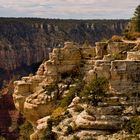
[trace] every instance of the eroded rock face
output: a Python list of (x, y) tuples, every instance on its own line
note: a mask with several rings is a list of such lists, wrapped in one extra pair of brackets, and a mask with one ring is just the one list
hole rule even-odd
[[(129, 51), (134, 51), (133, 54), (138, 53), (133, 48), (138, 44), (130, 44), (123, 42), (121, 47), (117, 48), (118, 44), (112, 43), (97, 43), (97, 48), (90, 48), (92, 47), (83, 48), (77, 45), (70, 42), (66, 42), (64, 48), (55, 48), (49, 56), (49, 60), (44, 62), (39, 68), (35, 76), (23, 77), (21, 81), (15, 81), (15, 90), (13, 95), (15, 104), (17, 109), (23, 113), (24, 115), (32, 124), (34, 126), (35, 132), (30, 139), (34, 140), (34, 136), (41, 140), (42, 134), (42, 130), (47, 127), (47, 121), (50, 116), (55, 108), (55, 104), (57, 100), (66, 96), (69, 92), (69, 88), (75, 86), (75, 84), (71, 83), (69, 79), (69, 75), (79, 71), (84, 75), (83, 81), (88, 84), (93, 79), (101, 77), (105, 77), (109, 83), (108, 91), (105, 95), (102, 102), (98, 102), (96, 106), (94, 105), (82, 104), (79, 97), (74, 98), (68, 109), (70, 113), (70, 118), (66, 118), (60, 122), (56, 127), (55, 125), (52, 131), (58, 134), (58, 139), (72, 139), (74, 135), (80, 137), (80, 140), (84, 140), (86, 138), (92, 138), (94, 135), (98, 140), (98, 136), (102, 135), (106, 135), (110, 134), (112, 130), (118, 131), (123, 129), (123, 125), (125, 121), (130, 119), (135, 113), (133, 109), (135, 98), (134, 94), (138, 92), (138, 88), (140, 84), (139, 78), (140, 68), (139, 70), (140, 64), (139, 55), (135, 55), (133, 60), (129, 55)], [(65, 136), (65, 132), (72, 127), (75, 131), (73, 135)], [(121, 60), (117, 60), (111, 53), (115, 50), (113, 49), (117, 49), (117, 54), (120, 55)], [(80, 106), (83, 108), (81, 112), (75, 112), (76, 108)], [(127, 55), (126, 57), (122, 56), (122, 52), (126, 51), (125, 55)], [(112, 58), (105, 61), (105, 56)], [(58, 133), (58, 127), (61, 130)], [(65, 83), (61, 82), (65, 79)], [(139, 102), (137, 102), (137, 106), (139, 106)], [(131, 117), (126, 115), (131, 114)]]

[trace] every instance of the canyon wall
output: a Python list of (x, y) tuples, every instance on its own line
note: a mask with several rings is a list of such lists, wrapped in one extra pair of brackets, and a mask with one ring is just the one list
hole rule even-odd
[(104, 38), (108, 38), (115, 34), (120, 34), (122, 33), (124, 28), (128, 21), (124, 20), (91, 20), (87, 21), (81, 20), (83, 21), (77, 20), (66, 20), (32, 19), (9, 19), (1, 18), (0, 21), (0, 65), (1, 71), (3, 70), (10, 71), (20, 67), (24, 67), (25, 65), (30, 66), (35, 63), (42, 62), (43, 60), (48, 58), (48, 54), (52, 49), (54, 47), (59, 47), (63, 46), (64, 42), (67, 41), (72, 41), (76, 42), (80, 44), (84, 43), (87, 40), (90, 44), (94, 45), (95, 41), (98, 41)]

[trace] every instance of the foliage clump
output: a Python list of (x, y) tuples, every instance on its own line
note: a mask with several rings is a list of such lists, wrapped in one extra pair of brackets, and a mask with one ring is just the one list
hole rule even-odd
[(53, 120), (52, 119), (48, 119), (47, 123), (47, 127), (44, 131), (44, 134), (42, 139), (40, 140), (56, 140), (56, 136), (54, 132), (52, 132), (52, 128)]
[(131, 22), (132, 29), (131, 27), (132, 31), (136, 32), (140, 32), (140, 5), (138, 5), (135, 10), (133, 18), (132, 17), (130, 24)]
[(139, 117), (135, 117), (133, 118), (125, 124), (125, 130), (132, 134), (137, 135), (135, 134), (140, 134), (140, 118)]
[(66, 135), (72, 134), (74, 131), (71, 125), (68, 125), (67, 128)]
[(30, 136), (33, 132), (33, 130), (32, 126), (29, 122), (25, 121), (24, 124), (23, 123), (20, 127), (20, 135), (18, 139), (19, 140), (30, 140)]
[(67, 97), (64, 97), (61, 101), (60, 106), (63, 107), (67, 107), (72, 101), (72, 100), (75, 96), (75, 94), (79, 94), (77, 93), (81, 92), (82, 86), (83, 88), (84, 82), (80, 79), (79, 78), (77, 82), (76, 80), (75, 86), (70, 87), (69, 92), (66, 96)]
[(102, 77), (99, 78), (95, 79), (94, 79), (88, 84), (85, 85), (81, 93), (80, 94), (80, 95), (84, 102), (91, 103), (95, 105), (97, 105), (97, 104), (101, 99), (101, 97), (105, 96), (105, 92), (107, 91), (108, 87), (108, 82), (106, 78)]
[(43, 88), (45, 91), (49, 91), (46, 93), (49, 94), (47, 93), (52, 94), (50, 93), (56, 90), (58, 90), (58, 86), (57, 83), (53, 83), (55, 84), (51, 84), (49, 85), (43, 86)]

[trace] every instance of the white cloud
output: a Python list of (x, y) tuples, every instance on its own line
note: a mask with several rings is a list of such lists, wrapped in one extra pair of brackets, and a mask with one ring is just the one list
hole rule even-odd
[(0, 16), (28, 16), (32, 17), (32, 16), (36, 17), (53, 18), (129, 18), (133, 15), (134, 10), (139, 3), (139, 0), (76, 0), (27, 0), (0, 0), (1, 5), (0, 10)]

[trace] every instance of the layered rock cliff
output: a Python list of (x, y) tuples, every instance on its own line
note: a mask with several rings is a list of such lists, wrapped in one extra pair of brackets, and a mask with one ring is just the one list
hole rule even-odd
[(41, 64), (35, 76), (23, 77), (22, 80), (15, 82), (15, 88), (13, 96), (16, 108), (21, 112), (32, 125), (34, 129), (34, 132), (31, 136), (31, 140), (38, 140), (50, 138), (62, 140), (69, 140), (78, 139), (82, 140), (89, 139), (123, 140), (128, 138), (130, 136), (124, 131), (124, 125), (134, 117), (138, 117), (140, 104), (138, 95), (139, 91), (140, 82), (139, 78), (140, 74), (140, 60), (139, 58), (140, 54), (139, 45), (140, 47), (140, 42), (114, 42), (111, 41), (107, 42), (97, 42), (95, 48), (88, 46), (82, 46), (69, 42), (65, 43), (64, 48), (55, 48), (49, 56), (49, 60)]

